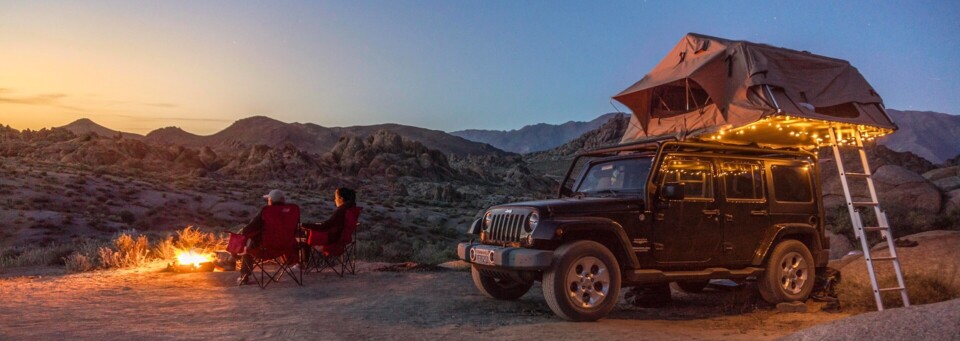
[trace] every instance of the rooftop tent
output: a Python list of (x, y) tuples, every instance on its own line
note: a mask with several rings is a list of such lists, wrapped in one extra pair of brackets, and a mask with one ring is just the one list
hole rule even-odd
[(886, 114), (880, 97), (858, 71), (846, 61), (788, 49), (743, 41), (736, 41), (690, 33), (684, 37), (656, 67), (639, 81), (614, 97), (633, 111), (631, 123), (621, 141), (625, 143), (639, 141), (654, 137), (672, 135), (682, 139), (697, 139), (739, 144), (754, 144), (777, 147), (817, 147), (826, 144), (827, 128), (837, 128), (841, 135), (858, 130), (866, 137), (871, 138), (891, 133), (897, 128)]

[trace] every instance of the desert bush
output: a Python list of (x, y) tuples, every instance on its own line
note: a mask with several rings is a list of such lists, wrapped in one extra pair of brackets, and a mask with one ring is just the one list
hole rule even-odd
[[(904, 278), (910, 301), (912, 305), (935, 303), (953, 299), (960, 298), (960, 292), (944, 272), (936, 274), (907, 274)], [(844, 309), (856, 312), (872, 311), (877, 309), (871, 285), (867, 283), (842, 282), (837, 291), (840, 301)], [(899, 291), (881, 292), (881, 296), (885, 308), (902, 307)], [(879, 278), (880, 288), (897, 286), (896, 278), (892, 275)], [(954, 275), (949, 272), (949, 276)]]
[(95, 269), (96, 267), (94, 260), (90, 257), (86, 255), (76, 252), (71, 254), (64, 259), (65, 270), (69, 273), (77, 273), (91, 271)]
[(442, 243), (423, 243), (415, 242), (413, 249), (417, 251), (412, 253), (411, 261), (422, 264), (429, 264), (433, 265), (457, 259), (455, 250), (456, 249)]
[(131, 211), (127, 210), (122, 210), (119, 214), (120, 219), (123, 223), (128, 225), (132, 224), (136, 221), (136, 217), (135, 216)]
[(113, 242), (113, 247), (101, 247), (98, 251), (101, 263), (104, 268), (122, 268), (138, 266), (144, 264), (148, 260), (149, 250), (149, 244), (146, 236), (142, 235), (135, 237), (128, 233), (121, 233)]

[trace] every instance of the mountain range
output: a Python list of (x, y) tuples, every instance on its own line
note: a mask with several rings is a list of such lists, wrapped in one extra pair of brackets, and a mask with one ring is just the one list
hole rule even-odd
[(88, 119), (81, 119), (64, 126), (68, 130), (79, 135), (92, 132), (105, 137), (121, 136), (161, 145), (177, 145), (194, 148), (209, 147), (215, 149), (242, 149), (256, 145), (279, 146), (289, 143), (302, 150), (320, 154), (328, 151), (337, 144), (342, 137), (367, 137), (381, 130), (390, 131), (411, 140), (419, 142), (431, 149), (435, 149), (447, 154), (460, 155), (481, 155), (504, 154), (502, 151), (488, 144), (471, 141), (440, 131), (396, 124), (384, 124), (365, 126), (337, 127), (325, 127), (310, 123), (287, 123), (264, 116), (254, 116), (238, 120), (226, 128), (212, 135), (198, 135), (187, 132), (177, 127), (165, 127), (150, 132), (146, 136), (116, 131), (99, 125)]
[(577, 138), (589, 131), (599, 128), (619, 113), (607, 113), (587, 122), (577, 121), (571, 121), (557, 125), (542, 123), (525, 126), (519, 129), (506, 131), (470, 129), (450, 132), (450, 134), (470, 140), (489, 144), (505, 151), (524, 154), (552, 149)]

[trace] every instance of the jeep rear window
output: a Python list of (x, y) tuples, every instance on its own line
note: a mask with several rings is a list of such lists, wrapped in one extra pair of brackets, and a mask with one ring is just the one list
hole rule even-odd
[(725, 195), (727, 199), (736, 200), (761, 200), (764, 198), (761, 166), (759, 163), (741, 162), (724, 162), (721, 167), (721, 175), (724, 179)]
[(810, 176), (810, 166), (797, 166), (775, 165), (771, 167), (771, 172), (773, 177), (774, 197), (777, 202), (790, 202), (811, 203), (813, 197)]
[(586, 194), (617, 194), (622, 193), (641, 194), (645, 192), (645, 187), (651, 164), (651, 158), (643, 157), (605, 161), (591, 164), (580, 180), (576, 191)]

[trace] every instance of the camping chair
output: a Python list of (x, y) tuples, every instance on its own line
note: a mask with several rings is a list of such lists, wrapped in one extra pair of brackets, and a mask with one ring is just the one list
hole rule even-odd
[[(293, 266), (300, 263), (300, 252), (299, 245), (296, 239), (296, 233), (299, 227), (300, 215), (300, 210), (298, 206), (289, 204), (283, 205), (271, 205), (264, 208), (262, 214), (264, 225), (259, 246), (249, 251), (254, 259), (252, 276), (261, 288), (265, 288), (271, 282), (279, 282), (280, 278), (285, 274), (289, 275), (298, 285), (303, 286), (303, 267), (293, 270)], [(275, 264), (278, 268), (273, 271), (268, 271), (265, 265), (272, 265)], [(259, 268), (259, 277), (257, 274)]]
[(317, 238), (317, 235), (325, 232), (310, 231), (311, 237), (307, 239), (310, 246), (309, 266), (307, 272), (315, 270), (321, 272), (328, 268), (334, 271), (338, 276), (342, 277), (346, 273), (355, 274), (356, 266), (356, 236), (359, 224), (359, 218), (362, 208), (358, 207), (347, 209), (344, 221), (345, 226), (341, 232), (339, 240), (335, 241), (324, 241), (325, 238)]

